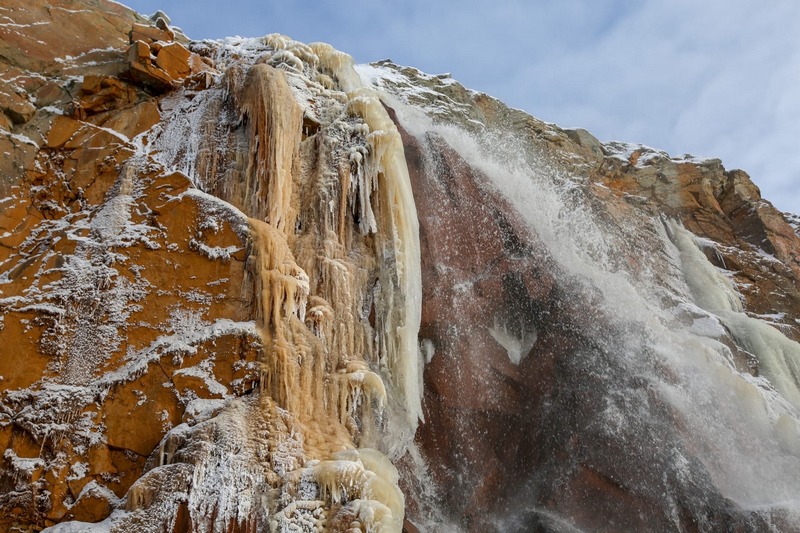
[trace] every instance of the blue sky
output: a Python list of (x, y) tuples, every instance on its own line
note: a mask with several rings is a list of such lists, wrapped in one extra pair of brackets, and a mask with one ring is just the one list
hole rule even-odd
[(433, 74), (447, 72), (467, 87), (486, 92), (541, 119), (566, 127), (584, 127), (603, 141), (618, 140), (642, 143), (671, 153), (722, 158), (726, 168), (744, 168), (761, 188), (763, 195), (780, 209), (800, 212), (800, 0), (747, 1), (743, 0), (491, 0), (400, 0), (389, 2), (354, 0), (303, 2), (297, 0), (122, 0), (129, 7), (146, 14), (162, 8), (191, 39), (216, 38), (235, 35), (257, 36), (278, 32), (304, 42), (325, 41), (353, 56), (358, 63), (388, 58)]

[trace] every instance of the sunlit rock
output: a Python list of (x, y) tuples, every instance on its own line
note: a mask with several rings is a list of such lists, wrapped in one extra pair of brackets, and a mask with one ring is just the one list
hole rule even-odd
[(432, 76), (387, 62), (356, 66), (348, 55), (322, 43), (304, 44), (282, 35), (189, 42), (161, 11), (146, 19), (115, 3), (90, 1), (10, 2), (1, 13), (15, 25), (0, 28), (0, 285), (0, 530), (149, 532), (354, 531), (798, 531), (800, 481), (800, 242), (797, 218), (777, 212), (743, 171), (725, 169), (721, 161), (676, 157), (642, 145), (602, 143), (584, 130), (563, 130), (463, 87), (446, 75)]

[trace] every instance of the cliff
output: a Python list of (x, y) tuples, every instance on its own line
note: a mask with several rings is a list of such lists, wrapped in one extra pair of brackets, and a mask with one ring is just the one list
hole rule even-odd
[(796, 218), (776, 211), (743, 170), (726, 170), (718, 159), (675, 158), (646, 146), (601, 142), (587, 132), (549, 125), (451, 80), (387, 62), (364, 65), (322, 43), (303, 44), (275, 33), (262, 38), (190, 41), (161, 12), (148, 19), (117, 4), (98, 0), (9, 1), (0, 17), (0, 324), (0, 530), (7, 531), (487, 531), (712, 531), (800, 531), (800, 242)]

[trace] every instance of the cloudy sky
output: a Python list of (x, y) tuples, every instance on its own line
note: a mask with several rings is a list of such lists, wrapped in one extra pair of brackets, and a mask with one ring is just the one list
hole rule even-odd
[(216, 38), (235, 35), (257, 36), (278, 32), (304, 42), (325, 41), (353, 56), (358, 63), (388, 58), (433, 74), (447, 72), (468, 87), (486, 92), (539, 118), (566, 127), (584, 127), (603, 141), (618, 140), (643, 143), (676, 155), (687, 154), (721, 158), (726, 167), (746, 170), (778, 209), (800, 212), (800, 0), (484, 0), (458, 1), (448, 0), (322, 0), (315, 2), (292, 0), (121, 0), (125, 4), (146, 15), (162, 8), (191, 39)]

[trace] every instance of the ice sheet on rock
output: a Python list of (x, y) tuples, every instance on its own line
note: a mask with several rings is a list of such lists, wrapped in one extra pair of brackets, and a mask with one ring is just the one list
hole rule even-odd
[[(594, 378), (608, 387), (607, 405), (595, 423), (611, 439), (624, 439), (632, 427), (646, 427), (652, 414), (647, 412), (645, 399), (635, 400), (635, 391), (613, 381), (628, 373), (642, 377), (657, 396), (671, 406), (691, 437), (690, 446), (723, 495), (747, 509), (776, 509), (793, 514), (800, 511), (796, 496), (800, 488), (800, 452), (794, 444), (799, 434), (796, 375), (800, 377), (798, 345), (765, 322), (742, 314), (741, 300), (730, 280), (711, 265), (699, 247), (715, 247), (715, 242), (695, 239), (683, 229), (649, 216), (636, 217), (636, 225), (609, 225), (607, 215), (588, 201), (582, 183), (523, 140), (498, 131), (476, 133), (437, 122), (435, 111), (404, 106), (406, 88), (391, 81), (394, 75), (364, 69), (364, 77), (387, 80), (383, 85), (402, 125), (424, 146), (436, 134), (470, 166), (488, 176), (490, 189), (501, 193), (524, 219), (555, 262), (559, 279), (575, 280), (603, 312), (607, 325), (594, 331), (589, 323), (584, 333), (613, 361), (616, 377), (598, 375)], [(667, 155), (644, 147), (615, 143), (606, 149), (626, 162), (639, 151), (638, 165)], [(762, 361), (763, 376), (755, 377), (734, 358), (731, 346)], [(677, 455), (668, 463), (670, 472), (681, 473), (681, 460)], [(634, 257), (639, 267), (634, 273), (619, 257)], [(686, 484), (698, 470), (683, 468)], [(653, 246), (646, 251), (632, 248), (630, 242)], [(426, 161), (434, 175), (436, 161)], [(669, 380), (660, 368), (668, 368)]]
[(690, 233), (676, 223), (672, 223), (672, 238), (681, 254), (682, 267), (696, 302), (705, 309), (716, 314), (729, 329), (738, 341), (757, 357), (770, 381), (795, 408), (800, 414), (800, 344), (789, 339), (762, 319), (753, 318), (744, 313), (740, 298), (728, 279), (724, 276), (706, 259)]
[[(432, 118), (446, 120), (453, 113), (470, 116), (472, 110), (470, 106), (450, 97), (448, 91), (454, 87), (469, 94), (478, 94), (463, 87), (447, 75), (428, 75), (412, 67), (406, 67), (395, 65), (387, 61), (370, 64), (359, 64), (354, 67), (365, 86), (373, 87), (383, 93), (382, 98), (389, 95), (399, 98), (401, 102), (425, 111)], [(472, 118), (475, 128), (483, 129), (485, 124)]]

